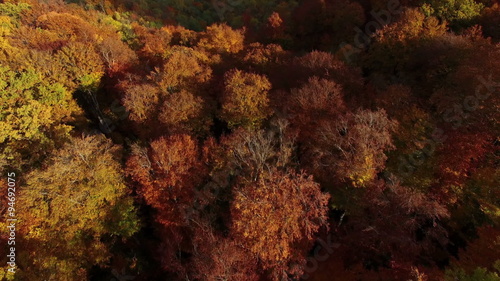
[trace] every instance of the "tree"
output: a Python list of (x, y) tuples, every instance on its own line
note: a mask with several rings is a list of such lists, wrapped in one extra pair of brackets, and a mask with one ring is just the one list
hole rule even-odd
[(149, 205), (153, 207), (156, 211), (156, 219), (162, 224), (167, 226), (172, 225), (181, 225), (185, 224), (185, 219), (183, 215), (192, 202), (195, 188), (199, 185), (204, 176), (204, 167), (201, 161), (198, 147), (195, 141), (189, 135), (175, 135), (167, 137), (162, 137), (152, 142), (149, 148), (146, 149), (135, 146), (132, 155), (127, 161), (127, 172), (138, 186), (137, 192), (145, 201)]
[(408, 9), (403, 11), (399, 19), (393, 23), (386, 26), (376, 33), (372, 43), (369, 48), (369, 52), (364, 63), (371, 69), (379, 71), (386, 74), (394, 74), (406, 69), (409, 61), (416, 48), (428, 40), (434, 38), (445, 35), (446, 29), (446, 24), (433, 17), (426, 17), (423, 13), (416, 9)]
[(120, 149), (102, 136), (86, 136), (79, 138), (74, 138), (51, 156), (44, 164), (43, 168), (34, 171), (26, 176), (26, 184), (20, 187), (18, 197), (19, 235), (22, 240), (20, 246), (22, 254), (18, 263), (21, 279), (51, 278), (81, 279), (93, 265), (104, 265), (109, 258), (111, 244), (105, 243), (103, 238), (116, 235), (126, 238), (138, 231), (139, 223), (136, 216), (132, 198), (128, 196), (129, 192), (124, 182), (119, 161)]
[(274, 44), (263, 45), (259, 43), (251, 43), (245, 48), (244, 53), (243, 62), (259, 67), (259, 70), (268, 71), (270, 66), (275, 66), (282, 62), (283, 59), (286, 55), (286, 53), (280, 45)]
[(285, 26), (278, 12), (273, 12), (269, 17), (266, 24), (265, 29), (266, 35), (267, 35), (274, 41), (282, 39), (285, 39)]
[(500, 229), (494, 225), (484, 225), (477, 228), (476, 238), (470, 240), (465, 248), (460, 250), (457, 258), (453, 259), (452, 266), (448, 271), (452, 271), (459, 268), (468, 272), (474, 271), (478, 267), (499, 273), (500, 259), (498, 258), (500, 254)]
[(359, 110), (355, 113), (349, 113), (334, 121), (326, 120), (319, 124), (313, 136), (305, 148), (304, 154), (305, 162), (314, 175), (324, 182), (330, 184), (341, 182), (347, 182), (356, 187), (364, 186), (374, 179), (379, 172), (384, 168), (387, 157), (383, 152), (394, 148), (392, 141), (392, 134), (397, 126), (397, 122), (389, 119), (384, 110), (373, 111), (367, 110)]
[(315, 233), (322, 227), (327, 225), (327, 216), (329, 195), (321, 192), (318, 184), (313, 181), (312, 177), (301, 173), (275, 171), (266, 176), (262, 176), (257, 182), (242, 182), (234, 188), (234, 198), (231, 203), (231, 209), (232, 223), (231, 232), (236, 241), (248, 249), (260, 259), (263, 269), (271, 271), (270, 278), (274, 280), (280, 280), (288, 274), (299, 276), (302, 272), (301, 268), (293, 267), (292, 263), (304, 265), (306, 251), (313, 241)]
[(204, 135), (211, 124), (211, 98), (206, 93), (207, 88), (212, 72), (210, 68), (206, 63), (208, 59), (204, 54), (187, 47), (177, 46), (165, 51), (165, 63), (151, 72), (146, 81), (140, 81), (141, 76), (131, 76), (130, 81), (121, 82), (120, 87), (124, 94), (122, 101), (126, 109), (131, 112), (130, 118), (138, 134), (145, 138), (155, 138), (169, 134), (181, 134), (186, 133)]
[(438, 149), (439, 157), (437, 164), (438, 170), (435, 176), (439, 178), (440, 185), (444, 190), (453, 189), (457, 190), (464, 188), (465, 182), (481, 165), (487, 154), (493, 152), (494, 148), (491, 146), (493, 137), (485, 133), (476, 133), (472, 134), (464, 131), (460, 132), (447, 132), (447, 139), (442, 146)]
[(498, 27), (500, 23), (500, 3), (493, 3), (492, 7), (487, 7), (483, 9), (480, 20), (482, 26), (484, 31), (484, 35), (491, 37), (495, 40), (500, 40), (500, 30)]
[(241, 126), (251, 128), (255, 128), (259, 127), (262, 121), (273, 113), (269, 106), (268, 92), (271, 88), (271, 84), (265, 76), (257, 74), (244, 72), (238, 69), (234, 69), (225, 73), (224, 80), (224, 91), (221, 102), (222, 106), (222, 110), (220, 114), (222, 119), (229, 123), (229, 127), (234, 127)]
[[(75, 89), (79, 88), (85, 90), (95, 91), (100, 84), (100, 80), (104, 73), (104, 64), (96, 49), (82, 43), (74, 42), (76, 43), (70, 43), (55, 54), (54, 59), (57, 68), (56, 73), (51, 73), (55, 79), (57, 82), (61, 83), (71, 89)], [(41, 68), (40, 71), (44, 71)]]
[(222, 137), (220, 143), (224, 155), (218, 155), (220, 159), (225, 165), (223, 173), (241, 173), (240, 175), (250, 180), (255, 180), (264, 173), (270, 171), (274, 168), (284, 168), (290, 166), (295, 153), (295, 137), (288, 129), (288, 122), (283, 119), (276, 119), (271, 121), (272, 127), (268, 130), (253, 130), (238, 128), (229, 135)]
[(223, 280), (234, 281), (255, 281), (259, 280), (258, 267), (257, 268), (258, 260), (249, 251), (234, 241), (214, 231), (213, 227), (207, 223), (202, 221), (198, 221), (194, 224), (193, 247), (197, 251), (193, 251), (193, 255), (189, 271), (190, 271), (194, 279), (213, 281)]
[[(354, 35), (352, 32), (355, 27), (362, 25), (365, 20), (363, 8), (357, 1), (341, 0), (330, 1), (310, 0), (300, 2), (300, 5), (294, 10), (293, 21), (293, 29), (295, 32), (295, 40), (294, 45), (306, 49), (318, 49), (324, 51), (333, 51), (342, 41), (351, 41)], [(335, 37), (330, 35), (335, 33)]]
[(141, 57), (155, 64), (155, 65), (159, 63), (164, 54), (169, 48), (169, 44), (172, 38), (172, 35), (166, 29), (162, 28), (163, 29), (147, 28), (136, 23), (132, 23), (132, 27), (139, 43), (141, 47), (139, 54)]
[(195, 96), (189, 92), (182, 90), (180, 92), (173, 94), (167, 96), (164, 101), (162, 106), (158, 117), (160, 122), (165, 124), (171, 127), (180, 127), (184, 124), (195, 118), (202, 116), (203, 106), (203, 100), (200, 96)]
[(292, 89), (286, 107), (290, 115), (291, 122), (300, 132), (299, 136), (303, 142), (309, 139), (310, 134), (317, 129), (318, 124), (325, 120), (331, 120), (337, 117), (346, 111), (346, 107), (343, 100), (343, 90), (341, 86), (334, 81), (323, 79), (316, 77), (312, 77), (301, 87), (297, 89)]
[(446, 270), (446, 274), (445, 279), (447, 281), (459, 280), (470, 281), (500, 281), (500, 276), (495, 272), (490, 272), (484, 268), (478, 268), (473, 271), (472, 274), (467, 274), (463, 269), (459, 268), (455, 268), (450, 270), (450, 269)]
[(482, 3), (478, 3), (472, 0), (450, 0), (442, 1), (430, 0), (422, 6), (422, 10), (426, 16), (435, 16), (440, 19), (451, 23), (452, 27), (459, 28), (467, 27), (471, 25), (479, 16), (484, 6)]
[(334, 205), (345, 212), (345, 216), (341, 222), (336, 232), (339, 243), (343, 245), (346, 250), (342, 258), (346, 265), (363, 264), (365, 268), (375, 270), (385, 268), (391, 268), (393, 273), (400, 266), (412, 267), (422, 261), (432, 264), (442, 249), (448, 242), (446, 231), (444, 226), (450, 214), (446, 206), (434, 198), (433, 194), (423, 192), (401, 185), (397, 178), (392, 177), (385, 180), (372, 181), (365, 189), (346, 189), (342, 192), (335, 192)]
[(209, 59), (207, 55), (191, 48), (180, 46), (176, 46), (164, 53), (164, 57), (165, 61), (161, 67), (155, 70), (150, 76), (153, 81), (155, 81), (163, 92), (176, 92), (183, 89), (195, 92), (200, 90), (200, 86), (209, 81), (212, 75), (212, 71), (208, 64)]
[(60, 36), (64, 38), (69, 41), (73, 41), (77, 40), (81, 42), (93, 43), (97, 39), (96, 36), (98, 32), (92, 25), (80, 17), (78, 16), (67, 13), (49, 12), (38, 17), (36, 21), (38, 27), (47, 30), (55, 31)]
[(0, 151), (3, 161), (10, 161), (0, 166), (15, 164), (11, 161), (17, 158), (15, 166), (19, 169), (22, 165), (35, 163), (68, 137), (72, 127), (69, 122), (74, 121), (76, 116), (82, 113), (69, 92), (60, 84), (47, 84), (39, 74), (33, 71), (15, 72), (5, 67), (0, 67), (0, 74), (0, 113)]
[(212, 52), (219, 54), (226, 54), (237, 53), (243, 49), (244, 41), (244, 30), (234, 30), (230, 27), (224, 24), (214, 24), (207, 27), (205, 32), (202, 34), (197, 46)]
[(119, 38), (115, 37), (107, 37), (102, 40), (98, 46), (98, 50), (106, 66), (112, 73), (116, 73), (124, 70), (131, 66), (137, 62), (137, 57), (135, 53), (123, 42)]

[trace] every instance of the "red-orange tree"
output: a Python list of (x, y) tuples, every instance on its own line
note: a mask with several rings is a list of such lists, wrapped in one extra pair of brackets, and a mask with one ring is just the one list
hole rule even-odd
[(201, 162), (197, 144), (189, 135), (176, 135), (168, 137), (163, 137), (152, 142), (149, 148), (134, 147), (132, 155), (127, 162), (127, 172), (138, 185), (138, 194), (144, 198), (147, 204), (151, 205), (157, 212), (157, 220), (164, 225), (180, 225), (184, 224), (184, 219), (182, 215), (186, 208), (189, 208), (192, 202), (194, 189), (200, 182), (204, 174), (204, 167)]

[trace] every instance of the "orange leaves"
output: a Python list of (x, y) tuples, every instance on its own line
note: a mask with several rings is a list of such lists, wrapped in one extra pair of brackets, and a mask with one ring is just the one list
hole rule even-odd
[(140, 54), (146, 58), (153, 61), (158, 60), (168, 48), (171, 38), (171, 34), (163, 29), (149, 29), (138, 24), (134, 23), (132, 26), (142, 46)]
[(99, 52), (105, 63), (108, 68), (115, 72), (122, 71), (136, 62), (137, 58), (136, 54), (123, 42), (119, 38), (113, 37), (106, 37), (99, 43), (98, 48)]
[(326, 225), (329, 195), (322, 193), (318, 184), (313, 181), (311, 177), (302, 173), (298, 174), (294, 172), (285, 173), (275, 170), (266, 177), (262, 178), (257, 182), (237, 186), (234, 190), (234, 197), (231, 207), (231, 214), (233, 218), (232, 230), (236, 238), (261, 260), (265, 269), (271, 269), (277, 274), (273, 276), (281, 278), (280, 273), (289, 269), (290, 262), (300, 260), (304, 257), (306, 248), (297, 247), (300, 245), (310, 245), (315, 234), (321, 227)]
[(266, 35), (270, 36), (273, 40), (280, 39), (284, 39), (285, 25), (282, 20), (279, 13), (275, 12), (273, 12), (269, 17), (267, 20), (266, 29)]
[(245, 50), (244, 57), (243, 59), (246, 63), (250, 63), (256, 65), (261, 66), (263, 70), (268, 70), (269, 65), (276, 64), (280, 62), (282, 58), (286, 53), (280, 45), (275, 44), (263, 45), (259, 43), (251, 43)]
[(65, 13), (50, 12), (41, 16), (37, 20), (37, 27), (48, 30), (56, 31), (59, 35), (68, 40), (80, 40), (88, 42), (94, 42), (97, 38), (97, 30), (91, 25), (80, 17)]
[(180, 224), (184, 221), (180, 215), (184, 209), (189, 207), (192, 200), (194, 190), (204, 176), (205, 171), (200, 159), (200, 154), (196, 142), (190, 137), (186, 135), (175, 135), (170, 137), (164, 137), (152, 142), (149, 149), (146, 150), (135, 147), (132, 155), (127, 162), (127, 167), (128, 173), (132, 178), (139, 185), (138, 192), (146, 201), (150, 205), (157, 209), (158, 213), (157, 219), (162, 223), (166, 225), (175, 224)]
[(135, 76), (133, 80), (122, 82), (120, 86), (125, 92), (123, 100), (124, 105), (131, 113), (131, 118), (138, 133), (144, 136), (155, 137), (166, 134), (183, 133), (202, 133), (207, 130), (210, 123), (210, 117), (207, 113), (208, 101), (209, 97), (205, 93), (212, 72), (205, 62), (208, 58), (201, 53), (191, 48), (176, 46), (164, 52), (165, 62), (149, 74), (146, 81), (139, 81), (139, 77)]
[(221, 117), (228, 122), (230, 127), (240, 126), (254, 128), (259, 126), (261, 122), (271, 114), (269, 106), (269, 100), (267, 94), (271, 88), (271, 84), (265, 76), (252, 73), (248, 73), (235, 69), (225, 73), (225, 90), (222, 99), (222, 108)]
[(195, 141), (190, 137), (186, 135), (177, 135), (166, 138), (161, 138), (158, 140), (151, 143), (151, 153), (154, 172), (155, 170), (155, 183), (160, 184), (165, 187), (170, 186), (174, 186), (172, 187), (183, 185), (192, 187), (195, 184), (189, 180), (197, 177), (190, 175), (190, 171), (196, 171), (200, 164), (198, 159), (199, 157)]
[(370, 46), (370, 53), (368, 57), (368, 66), (381, 71), (389, 73), (395, 70), (399, 71), (406, 66), (411, 55), (414, 54), (414, 50), (427, 40), (443, 36), (446, 32), (446, 23), (440, 23), (435, 17), (426, 17), (419, 9), (408, 9), (403, 12), (398, 20), (378, 31), (374, 39), (375, 43)]
[(154, 74), (154, 78), (160, 88), (166, 92), (178, 91), (182, 88), (193, 91), (203, 83), (207, 82), (211, 78), (212, 70), (207, 65), (208, 57), (203, 53), (187, 47), (178, 46), (164, 52), (165, 61), (161, 67)]
[(153, 118), (153, 114), (157, 108), (159, 101), (159, 96), (158, 89), (152, 85), (148, 84), (140, 84), (136, 85), (131, 85), (126, 89), (125, 96), (123, 100), (123, 104), (127, 109), (131, 113), (129, 118), (134, 121), (142, 123), (149, 119)]
[(194, 232), (193, 242), (194, 246), (197, 250), (194, 252), (192, 264), (188, 269), (193, 272), (193, 277), (200, 280), (215, 281), (223, 280), (240, 281), (258, 281), (259, 277), (257, 268), (258, 260), (242, 246), (229, 238), (215, 232), (213, 228), (204, 221), (200, 221), (194, 228)]

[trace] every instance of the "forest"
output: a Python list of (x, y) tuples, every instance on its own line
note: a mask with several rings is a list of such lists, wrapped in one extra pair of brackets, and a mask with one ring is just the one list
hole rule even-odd
[(0, 281), (482, 281), (500, 281), (500, 0), (15, 0), (2, 0), (0, 4)]

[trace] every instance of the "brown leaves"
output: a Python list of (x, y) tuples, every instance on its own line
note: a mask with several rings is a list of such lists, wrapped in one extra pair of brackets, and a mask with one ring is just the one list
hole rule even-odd
[(345, 112), (346, 108), (343, 99), (343, 94), (342, 87), (333, 81), (324, 79), (320, 79), (316, 77), (311, 77), (303, 86), (297, 89), (292, 89), (290, 96), (287, 102), (288, 104), (287, 108), (291, 116), (291, 121), (301, 132), (302, 137), (307, 139), (311, 131), (316, 130), (317, 124), (322, 120), (326, 120), (337, 117), (341, 113)]
[(332, 176), (336, 179), (333, 183), (339, 180), (350, 182), (353, 186), (358, 187), (363, 186), (375, 178), (377, 173), (381, 171), (385, 166), (385, 162), (387, 158), (384, 151), (394, 148), (392, 142), (392, 134), (396, 128), (397, 122), (389, 120), (384, 110), (374, 111), (364, 110), (360, 110), (355, 113), (349, 113), (332, 122), (325, 121), (318, 126), (306, 149), (305, 156), (314, 174), (318, 176), (322, 181), (332, 183)]

